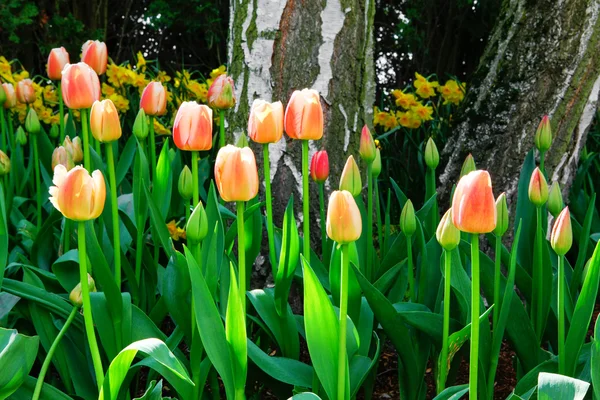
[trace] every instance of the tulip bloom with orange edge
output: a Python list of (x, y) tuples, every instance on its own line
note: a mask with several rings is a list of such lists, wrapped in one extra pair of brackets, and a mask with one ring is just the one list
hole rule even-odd
[(217, 187), (223, 200), (228, 202), (235, 201), (246, 201), (250, 200), (256, 196), (258, 192), (258, 174), (254, 154), (251, 149), (247, 147), (241, 148), (231, 145), (227, 145), (220, 149), (216, 158), (214, 170)]
[(19, 102), (27, 104), (33, 103), (36, 99), (36, 95), (35, 91), (33, 87), (33, 83), (31, 79), (23, 79), (17, 83), (16, 96)]
[(52, 170), (54, 170), (57, 165), (62, 165), (69, 171), (75, 166), (71, 154), (67, 152), (63, 146), (59, 146), (53, 151), (52, 158)]
[(94, 219), (100, 216), (104, 207), (106, 195), (105, 181), (101, 171), (95, 170), (91, 176), (86, 169), (80, 166), (75, 167), (69, 171), (62, 165), (60, 164), (55, 167), (53, 181), (54, 185), (49, 188), (50, 200), (54, 207), (59, 211), (67, 218), (76, 221), (85, 221)]
[(364, 125), (361, 132), (359, 153), (361, 157), (365, 162), (370, 163), (374, 161), (376, 157), (376, 147), (374, 141), (367, 125)]
[(213, 108), (222, 110), (234, 107), (236, 102), (234, 83), (232, 78), (224, 74), (218, 76), (211, 85), (207, 93), (208, 105)]
[(73, 109), (86, 109), (91, 107), (95, 101), (99, 100), (100, 96), (100, 85), (98, 76), (91, 67), (81, 62), (76, 64), (67, 64), (63, 71), (61, 85), (63, 99), (68, 108)]
[(248, 134), (251, 140), (257, 143), (265, 144), (278, 142), (281, 138), (283, 134), (283, 108), (282, 103), (278, 101), (273, 103), (268, 102), (260, 99), (255, 99), (252, 104), (248, 124)]
[(321, 106), (319, 93), (315, 90), (309, 89), (304, 89), (300, 91), (294, 91), (288, 103), (284, 116), (285, 130), (288, 136), (293, 139), (308, 140), (318, 140), (322, 138), (323, 134), (323, 112)]
[(496, 226), (497, 214), (494, 196), (492, 190), (491, 178), (488, 172), (483, 170), (477, 170), (469, 173), (461, 178), (456, 188), (452, 203), (452, 216), (454, 225), (463, 232), (480, 234), (493, 231)]
[(315, 182), (320, 183), (324, 183), (327, 179), (329, 175), (329, 164), (328, 155), (325, 150), (321, 150), (316, 152), (311, 159), (310, 172), (311, 177)]
[(566, 206), (556, 219), (553, 226), (551, 234), (551, 246), (558, 255), (563, 256), (569, 251), (572, 245), (573, 238), (570, 214), (568, 206), (567, 208)]
[(356, 241), (360, 237), (362, 230), (362, 221), (360, 212), (352, 194), (344, 190), (339, 191), (334, 191), (330, 196), (327, 214), (326, 228), (327, 234), (331, 239), (340, 244), (345, 244)]
[(2, 86), (6, 95), (6, 99), (3, 104), (4, 109), (9, 109), (15, 107), (17, 102), (17, 99), (14, 86), (12, 84), (8, 83), (3, 83)]
[(187, 151), (199, 151), (210, 150), (212, 147), (212, 130), (213, 126), (212, 111), (208, 106), (199, 104), (193, 101), (183, 102), (179, 108), (176, 115), (173, 127), (173, 139), (175, 144), (179, 149)]
[(158, 116), (166, 114), (166, 102), (167, 98), (165, 89), (160, 82), (150, 82), (145, 88), (142, 94), (140, 101), (140, 108), (142, 108), (147, 115), (152, 116)]
[(536, 207), (540, 207), (545, 204), (547, 200), (549, 195), (549, 191), (547, 182), (544, 176), (539, 167), (536, 167), (531, 176), (528, 191), (529, 199)]
[(96, 101), (92, 106), (90, 114), (90, 129), (95, 139), (103, 143), (110, 142), (117, 140), (121, 137), (122, 132), (118, 112), (113, 102), (109, 98), (101, 101)]
[(98, 75), (102, 75), (106, 72), (107, 64), (108, 57), (106, 44), (104, 42), (88, 40), (83, 44), (82, 48), (82, 52), (81, 61), (89, 65)]
[(65, 66), (70, 63), (69, 57), (68, 53), (63, 46), (59, 48), (53, 48), (50, 53), (48, 58), (47, 65), (47, 74), (50, 80), (60, 80), (62, 76), (62, 72)]

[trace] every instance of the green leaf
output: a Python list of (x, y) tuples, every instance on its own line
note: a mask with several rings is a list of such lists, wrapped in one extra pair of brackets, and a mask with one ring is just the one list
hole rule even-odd
[(152, 193), (155, 205), (157, 206), (163, 221), (168, 215), (169, 208), (172, 191), (173, 179), (170, 159), (169, 154), (169, 141), (165, 140), (157, 162), (156, 172), (157, 176), (153, 178), (152, 187)]
[(183, 255), (176, 251), (175, 254), (170, 258), (163, 276), (162, 293), (167, 308), (171, 317), (175, 322), (183, 331), (191, 344), (191, 323), (190, 319), (191, 311), (191, 306), (189, 301), (191, 286), (190, 276), (187, 267), (186, 261)]
[(468, 384), (462, 384), (464, 385), (454, 386), (447, 388), (434, 398), (434, 400), (458, 400), (462, 399), (464, 395), (468, 393), (469, 389)]
[(163, 388), (162, 384), (162, 380), (161, 380), (157, 382), (155, 381), (151, 381), (146, 391), (143, 396), (135, 399), (136, 400), (163, 400), (162, 393)]
[(575, 297), (576, 291), (579, 286), (585, 263), (586, 262), (588, 246), (590, 241), (590, 234), (593, 216), (594, 217), (596, 193), (593, 192), (585, 217), (579, 240), (578, 255), (571, 280), (570, 287), (569, 285), (571, 296)]
[(8, 224), (8, 220), (6, 210), (5, 197), (3, 185), (0, 185), (0, 290), (2, 287), (2, 283), (4, 275), (4, 271), (7, 264), (8, 254), (9, 237)]
[(203, 273), (210, 291), (216, 299), (217, 294), (218, 278), (220, 274), (221, 265), (223, 264), (225, 240), (224, 227), (219, 208), (219, 203), (216, 195), (216, 191), (213, 180), (211, 181), (209, 191), (207, 197), (206, 209), (208, 228), (208, 233), (206, 237), (203, 241), (201, 252)]
[(305, 392), (303, 393), (297, 394), (291, 397), (290, 399), (295, 400), (321, 400), (321, 398), (317, 395), (311, 392)]
[(134, 166), (134, 170), (132, 186), (133, 204), (134, 204), (135, 220), (136, 228), (143, 231), (147, 215), (148, 204), (146, 195), (143, 188), (150, 182), (149, 171), (149, 167), (144, 149), (138, 141), (137, 143), (137, 149)]
[(117, 322), (111, 314), (107, 297), (105, 292), (92, 292), (90, 297), (94, 322), (97, 328), (102, 345), (109, 359), (113, 359), (124, 346), (130, 343), (131, 337), (131, 299), (129, 293), (123, 293), (118, 296), (122, 298), (122, 309), (119, 314), (121, 319)]
[[(275, 288), (274, 292), (275, 306), (277, 312), (280, 316), (284, 316), (287, 311), (289, 292), (295, 271), (298, 263), (300, 251), (300, 244), (297, 225), (294, 216), (293, 195), (288, 202), (284, 215), (282, 230), (282, 243), (279, 258), (279, 263), (275, 280)], [(297, 358), (291, 355), (290, 355), (291, 358)]]
[(160, 339), (150, 338), (132, 343), (120, 352), (112, 361), (106, 373), (105, 379), (99, 395), (99, 400), (105, 400), (109, 399), (114, 400), (118, 399), (120, 389), (123, 382), (136, 355), (140, 352), (150, 359), (145, 365), (155, 370), (169, 381), (169, 382), (183, 398), (190, 398), (193, 385), (185, 368), (175, 356)]
[(231, 350), (235, 387), (236, 393), (244, 393), (247, 373), (247, 352), (246, 337), (245, 315), (242, 303), (245, 299), (241, 298), (233, 263), (230, 263), (230, 274), (231, 278), (229, 286), (229, 292), (226, 315), (226, 324), (225, 328), (226, 338)]
[[(33, 396), (37, 379), (31, 376), (27, 376), (24, 381), (24, 382), (10, 397), (11, 400), (31, 400)], [(71, 397), (50, 385), (51, 384), (44, 383), (40, 395), (40, 399), (47, 400), (72, 400)]]
[(263, 351), (249, 339), (247, 341), (248, 355), (251, 361), (259, 367), (263, 371), (270, 376), (281, 382), (291, 385), (302, 387), (311, 387), (314, 371), (312, 367), (299, 361), (293, 359), (282, 357), (271, 357)]
[(553, 400), (562, 399), (583, 400), (587, 392), (590, 385), (589, 383), (576, 379), (557, 374), (553, 374), (543, 372), (539, 374), (538, 381), (538, 400)]
[[(340, 303), (340, 288), (341, 262), (342, 251), (341, 247), (335, 243), (330, 258), (329, 275), (330, 289), (332, 296), (333, 304), (338, 308)], [(353, 321), (357, 321), (359, 317), (361, 304), (361, 290), (353, 270), (351, 268), (348, 272), (348, 314)], [(349, 263), (359, 267), (359, 254), (356, 242), (348, 243)], [(366, 240), (363, 242), (366, 244)]]
[(174, 247), (166, 225), (164, 219), (164, 215), (156, 204), (154, 200), (147, 187), (148, 186), (144, 186), (143, 189), (147, 199), (154, 232), (158, 235), (158, 239), (166, 253), (169, 257), (173, 255)]
[(39, 344), (39, 339), (37, 336), (31, 337), (20, 334), (16, 330), (0, 328), (0, 372), (0, 398), (5, 399), (18, 389), (23, 383), (32, 367), (35, 360)]
[(597, 383), (600, 381), (600, 319), (597, 319), (595, 325), (594, 336), (592, 341), (591, 350), (591, 368), (592, 382), (597, 382), (593, 385), (594, 391), (594, 395), (596, 399), (600, 399), (600, 384)]
[(532, 273), (531, 269), (533, 264), (533, 254), (534, 242), (536, 231), (536, 213), (535, 206), (529, 201), (528, 190), (532, 173), (536, 167), (534, 155), (534, 151), (530, 150), (525, 159), (521, 169), (518, 186), (517, 205), (516, 210), (515, 221), (523, 220), (523, 224), (521, 238), (518, 249), (518, 263), (528, 269), (527, 271), (530, 275)]
[(131, 165), (138, 150), (138, 146), (136, 144), (136, 139), (135, 135), (131, 135), (127, 141), (124, 147), (117, 164), (116, 169), (116, 182), (117, 188), (123, 180), (130, 169)]

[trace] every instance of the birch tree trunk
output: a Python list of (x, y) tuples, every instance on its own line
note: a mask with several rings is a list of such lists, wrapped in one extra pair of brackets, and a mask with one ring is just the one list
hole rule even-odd
[[(327, 191), (336, 187), (345, 161), (348, 155), (357, 153), (360, 129), (366, 123), (371, 124), (375, 92), (373, 50), (374, 0), (231, 0), (229, 46), (230, 73), (235, 82), (238, 101), (234, 112), (230, 112), (228, 118), (230, 141), (237, 139), (246, 129), (250, 105), (257, 98), (273, 101), (280, 100), (285, 106), (294, 89), (314, 88), (320, 93), (324, 112), (325, 129), (323, 139), (316, 143), (310, 142), (310, 156), (320, 148), (328, 149), (330, 164), (330, 178), (326, 184)], [(273, 183), (273, 205), (275, 224), (281, 226), (283, 213), (290, 196), (294, 195), (298, 221), (302, 220), (301, 210), (302, 188), (301, 165), (301, 143), (285, 136), (281, 141), (270, 146), (271, 179)], [(317, 188), (311, 181), (311, 221), (315, 222), (311, 230), (313, 244), (320, 243), (318, 195)], [(257, 159), (262, 165), (262, 149), (253, 145)]]
[(554, 137), (552, 147), (546, 155), (546, 169), (549, 179), (559, 181), (566, 194), (576, 171), (580, 152), (584, 145), (597, 105), (600, 86), (599, 0), (504, 0), (501, 13), (470, 87), (465, 110), (460, 117), (456, 132), (443, 150), (449, 162), (440, 178), (443, 197), (447, 199), (452, 185), (459, 177), (461, 164), (468, 153), (472, 152), (478, 167), (490, 170), (496, 192), (506, 191), (510, 202), (514, 207), (520, 169), (526, 154), (532, 147), (536, 128), (543, 115), (549, 114)]

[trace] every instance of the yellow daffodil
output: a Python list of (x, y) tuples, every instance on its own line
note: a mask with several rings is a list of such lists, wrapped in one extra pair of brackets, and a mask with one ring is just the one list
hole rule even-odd
[(410, 109), (423, 121), (428, 121), (433, 119), (432, 114), (433, 114), (433, 110), (431, 106), (427, 106), (420, 104), (416, 106), (414, 106)]
[(426, 99), (435, 96), (435, 90), (440, 84), (436, 81), (429, 81), (424, 77), (418, 73), (415, 73), (416, 78), (413, 84), (416, 89), (416, 94), (422, 98)]
[(444, 85), (438, 88), (438, 92), (441, 94), (444, 99), (444, 105), (451, 103), (457, 105), (464, 99), (464, 95), (466, 87), (465, 83), (460, 83), (454, 80), (448, 80)]

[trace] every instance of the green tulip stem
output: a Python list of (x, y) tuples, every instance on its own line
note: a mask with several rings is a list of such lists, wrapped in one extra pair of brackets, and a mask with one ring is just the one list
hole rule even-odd
[(532, 315), (535, 316), (534, 323), (535, 330), (539, 343), (541, 343), (543, 335), (543, 314), (542, 309), (544, 292), (543, 287), (542, 244), (543, 246), (542, 227), (542, 207), (536, 207), (537, 221), (535, 243), (535, 252), (533, 270), (533, 280), (537, 282), (537, 286), (534, 282), (532, 295), (533, 297), (532, 310)]
[(565, 375), (567, 371), (566, 370), (565, 337), (565, 287), (564, 264), (564, 256), (559, 254), (558, 259), (558, 334), (558, 350), (559, 370), (559, 374)]
[(308, 157), (309, 155), (308, 140), (302, 140), (302, 168), (303, 190), (303, 254), (308, 264), (310, 265), (310, 220), (309, 211), (309, 184)]
[(412, 252), (412, 236), (406, 236), (407, 256), (408, 275), (409, 287), (409, 297), (412, 302), (416, 302), (415, 293), (415, 281), (413, 261)]
[(63, 254), (69, 251), (70, 249), (70, 243), (72, 228), (72, 223), (69, 219), (65, 218), (64, 228), (63, 239)]
[(448, 356), (449, 350), (448, 346), (449, 334), (450, 310), (451, 280), (451, 264), (452, 254), (449, 250), (444, 250), (444, 283), (443, 328), (442, 345), (440, 367), (437, 391), (438, 394), (445, 389), (445, 384), (448, 372)]
[(391, 203), (391, 191), (392, 190), (388, 189), (386, 206), (384, 224), (385, 224), (384, 229), (384, 236), (382, 254), (385, 256), (389, 247), (389, 243), (391, 234), (391, 215), (390, 211)]
[(502, 237), (498, 235), (495, 235), (495, 265), (494, 288), (494, 294), (493, 325), (493, 329), (496, 333), (500, 311), (500, 289), (501, 267), (501, 257), (502, 241)]
[(156, 147), (155, 139), (154, 120), (154, 116), (148, 116), (149, 126), (150, 147), (149, 151), (150, 153), (151, 163), (151, 170), (152, 174), (151, 179), (154, 188), (154, 185), (157, 173)]
[(267, 231), (269, 251), (269, 258), (274, 277), (275, 276), (278, 265), (276, 261), (277, 257), (275, 247), (273, 228), (273, 218), (272, 203), (270, 167), (269, 150), (269, 144), (265, 143), (263, 146), (263, 162), (264, 166), (265, 194), (267, 226)]
[(185, 210), (185, 219), (186, 223), (189, 221), (190, 217), (190, 205), (189, 200), (187, 200), (184, 202)]
[(38, 400), (40, 396), (44, 381), (45, 376), (49, 367), (53, 356), (63, 336), (64, 336), (75, 317), (79, 309), (79, 306), (74, 306), (69, 315), (63, 326), (54, 340), (45, 358), (39, 374), (37, 380), (33, 395), (32, 400)]
[[(426, 185), (426, 198), (429, 199), (436, 194), (436, 180), (435, 169), (427, 168), (426, 177), (427, 178)], [(431, 226), (432, 234), (434, 234), (438, 224), (439, 224), (439, 214), (437, 201), (434, 201), (431, 211)]]
[(338, 360), (337, 389), (338, 400), (342, 400), (346, 399), (345, 393), (346, 383), (346, 372), (347, 358), (346, 341), (347, 319), (348, 300), (349, 280), (349, 249), (348, 244), (341, 244), (341, 270), (340, 275), (341, 279), (340, 286), (340, 304), (339, 323)]
[(380, 202), (379, 193), (379, 189), (378, 180), (374, 178), (374, 193), (377, 224), (378, 245), (380, 246), (380, 250), (383, 255), (383, 241), (382, 220)]
[(540, 170), (545, 176), (545, 151), (540, 151)]
[(88, 109), (81, 109), (80, 114), (82, 126), (83, 144), (84, 162), (84, 166), (86, 170), (91, 173), (91, 162), (89, 146), (90, 146), (89, 139), (89, 130)]
[(111, 197), (111, 209), (112, 215), (113, 235), (114, 257), (114, 266), (115, 280), (118, 288), (121, 288), (121, 267), (120, 238), (119, 223), (118, 206), (117, 191), (116, 178), (114, 156), (112, 143), (106, 143), (105, 145), (106, 149), (109, 178)]
[(479, 252), (479, 235), (474, 233), (471, 236), (471, 263), (472, 275), (471, 298), (471, 327), (470, 350), (469, 375), (469, 400), (477, 400), (478, 370), (479, 336), (480, 295), (480, 275)]
[(199, 185), (198, 170), (199, 156), (198, 151), (192, 151), (192, 175), (193, 197), (193, 201), (192, 206), (195, 208), (199, 202)]
[(326, 222), (325, 212), (324, 195), (324, 183), (319, 183), (319, 199), (320, 219), (321, 241), (322, 248), (321, 249), (321, 254), (324, 265), (330, 265), (326, 260), (328, 260), (330, 255), (326, 254), (327, 245)]
[[(135, 270), (136, 282), (138, 286), (141, 284), (141, 270), (143, 254), (143, 241), (144, 231), (146, 219), (145, 210), (144, 211), (144, 215), (140, 218), (141, 211), (136, 210), (136, 245), (135, 266)], [(139, 142), (143, 153), (146, 155), (145, 146), (145, 140), (140, 140)], [(141, 176), (137, 176), (133, 179), (141, 179)]]
[(1, 146), (1, 150), (6, 153), (7, 151), (7, 123), (4, 108), (0, 106), (0, 120), (1, 140), (0, 144)]
[(79, 265), (83, 307), (84, 320), (85, 330), (89, 345), (98, 388), (102, 387), (104, 374), (94, 328), (87, 274), (88, 275), (85, 231), (85, 221), (79, 221), (78, 226)]
[(65, 134), (64, 115), (64, 103), (62, 95), (62, 92), (61, 81), (58, 81), (57, 88), (57, 95), (59, 99), (59, 115), (60, 119), (59, 123), (60, 129), (60, 144), (62, 144), (65, 138), (66, 132)]
[(366, 258), (366, 276), (369, 281), (374, 280), (373, 267), (373, 195), (373, 186), (372, 165), (372, 161), (367, 164), (367, 225)]
[(38, 233), (41, 228), (42, 224), (42, 210), (41, 185), (40, 168), (39, 161), (38, 138), (38, 134), (30, 135), (32, 143), (33, 148), (35, 177), (36, 197), (37, 214), (36, 217)]
[(237, 213), (238, 247), (238, 264), (239, 284), (239, 288), (242, 298), (242, 307), (244, 315), (246, 311), (246, 280), (247, 276), (245, 262), (245, 238), (244, 215), (244, 201), (237, 201)]
[(219, 115), (219, 127), (220, 131), (219, 136), (219, 148), (225, 147), (226, 143), (225, 138), (225, 114), (224, 110), (220, 110)]

